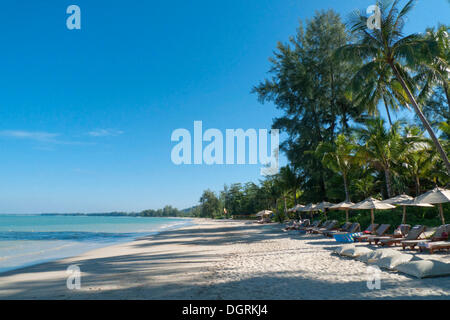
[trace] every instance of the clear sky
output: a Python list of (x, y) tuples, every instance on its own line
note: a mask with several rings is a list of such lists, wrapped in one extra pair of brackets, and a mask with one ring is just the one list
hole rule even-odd
[[(202, 120), (204, 129), (269, 128), (278, 111), (271, 104), (261, 105), (249, 90), (266, 76), (269, 66), (268, 60), (278, 41), (285, 41), (295, 33), (299, 19), (311, 18), (316, 10), (333, 8), (345, 17), (355, 8), (366, 8), (374, 1), (366, 0), (227, 0), (157, 1), (49, 0), (43, 1), (9, 1), (2, 4), (0, 12), (1, 42), (0, 65), (0, 212), (7, 213), (132, 211), (161, 207), (169, 203), (181, 209), (196, 204), (204, 188), (219, 190), (225, 183), (258, 181), (260, 165), (175, 166), (171, 161), (170, 152), (175, 143), (170, 141), (172, 131), (178, 128), (193, 130), (193, 120)], [(407, 32), (419, 32), (440, 22), (449, 22), (450, 8), (448, 0), (421, 0), (407, 23)], [(81, 9), (81, 30), (67, 30), (66, 25), (66, 7), (76, 3)]]

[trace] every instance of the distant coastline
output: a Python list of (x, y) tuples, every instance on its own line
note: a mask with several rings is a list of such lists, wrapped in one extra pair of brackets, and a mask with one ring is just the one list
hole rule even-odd
[[(158, 210), (150, 209), (139, 212), (126, 212), (116, 211), (110, 212), (88, 213), (17, 213), (23, 215), (28, 215), (51, 216), (114, 216), (137, 217), (163, 217), (190, 218), (195, 217), (195, 208), (197, 207), (192, 207), (180, 210), (171, 206), (167, 206), (162, 209), (156, 209)], [(0, 213), (0, 215), (10, 215), (10, 213)]]

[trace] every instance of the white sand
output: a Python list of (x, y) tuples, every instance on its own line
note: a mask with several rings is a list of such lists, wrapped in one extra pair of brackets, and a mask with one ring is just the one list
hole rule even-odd
[[(367, 285), (367, 265), (361, 262), (336, 256), (331, 251), (338, 245), (334, 240), (316, 235), (300, 235), (296, 232), (281, 232), (281, 225), (260, 225), (242, 222), (201, 220), (197, 219), (197, 225), (167, 232), (132, 242), (95, 250), (77, 257), (37, 265), (0, 274), (0, 299), (237, 299), (369, 299), (378, 298), (411, 299), (450, 299), (450, 277), (419, 279), (389, 271), (381, 271), (381, 290), (368, 290)], [(80, 290), (70, 290), (66, 288), (67, 267), (73, 264), (79, 265), (82, 273)], [(422, 254), (415, 253), (419, 257), (450, 262), (450, 253)]]

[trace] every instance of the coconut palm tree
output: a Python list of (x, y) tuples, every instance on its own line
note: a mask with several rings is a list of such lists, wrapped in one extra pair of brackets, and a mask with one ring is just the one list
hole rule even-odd
[(420, 102), (425, 101), (428, 96), (432, 94), (435, 86), (441, 87), (447, 100), (447, 105), (450, 106), (450, 41), (449, 36), (450, 28), (442, 24), (435, 32), (434, 29), (428, 29), (425, 38), (431, 40), (435, 40), (437, 44), (438, 52), (434, 60), (429, 63), (423, 63), (418, 69), (417, 75), (413, 78), (421, 84), (422, 89), (418, 97)]
[(351, 83), (350, 94), (357, 105), (361, 106), (361, 110), (366, 110), (368, 114), (372, 116), (379, 114), (378, 107), (380, 101), (383, 102), (390, 125), (392, 125), (390, 110), (398, 110), (402, 105), (407, 107), (407, 98), (405, 93), (399, 82), (393, 76), (392, 71), (389, 66), (379, 63), (374, 70), (370, 64), (368, 68), (361, 68), (352, 79)]
[(374, 168), (383, 172), (385, 177), (386, 189), (388, 197), (393, 197), (391, 178), (392, 171), (392, 166), (395, 160), (398, 159), (403, 149), (401, 135), (400, 136), (401, 123), (400, 121), (394, 122), (390, 129), (386, 129), (385, 122), (382, 118), (368, 118), (366, 121), (364, 126), (355, 128), (355, 130), (362, 144), (359, 148), (357, 156), (358, 159), (367, 161)]
[(348, 138), (343, 134), (339, 134), (334, 143), (326, 143), (324, 142), (319, 145), (316, 152), (321, 156), (323, 165), (336, 173), (341, 175), (343, 179), (344, 188), (347, 202), (350, 202), (350, 194), (348, 177), (355, 164), (355, 159), (356, 145), (352, 137)]
[(426, 64), (431, 64), (439, 53), (438, 46), (436, 40), (424, 37), (418, 34), (403, 36), (404, 19), (413, 8), (416, 0), (409, 0), (402, 9), (398, 9), (399, 0), (386, 1), (376, 1), (381, 13), (381, 25), (379, 29), (370, 30), (367, 26), (368, 16), (360, 12), (356, 12), (352, 22), (351, 31), (357, 38), (358, 42), (345, 45), (337, 50), (336, 55), (350, 61), (358, 61), (362, 59), (367, 62), (361, 67), (367, 69), (367, 73), (376, 73), (380, 66), (389, 66), (401, 86), (414, 109), (431, 138), (441, 157), (450, 176), (450, 164), (447, 155), (432, 128), (422, 112), (414, 95), (416, 87), (409, 73), (408, 68), (416, 69)]
[(420, 179), (429, 177), (429, 172), (436, 160), (436, 153), (431, 148), (430, 141), (423, 136), (423, 132), (417, 127), (406, 127), (402, 139), (402, 149), (400, 153), (398, 161), (399, 167), (406, 169), (406, 175), (410, 177), (414, 182), (417, 196), (421, 194), (421, 186)]

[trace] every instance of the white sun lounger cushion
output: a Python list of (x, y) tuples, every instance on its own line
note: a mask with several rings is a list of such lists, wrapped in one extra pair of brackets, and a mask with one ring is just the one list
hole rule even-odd
[(397, 270), (404, 273), (418, 278), (433, 277), (450, 275), (450, 264), (438, 261), (432, 260), (419, 260), (417, 261), (413, 261), (406, 263), (401, 264), (396, 267), (396, 271)]
[(384, 268), (391, 270), (395, 270), (395, 268), (399, 265), (403, 263), (407, 263), (413, 259), (413, 255), (409, 254), (405, 254), (399, 253), (400, 254), (389, 255), (381, 258), (377, 260), (375, 264), (379, 267)]
[(342, 251), (348, 249), (353, 248), (356, 246), (353, 244), (349, 244), (341, 246), (340, 246), (336, 248), (334, 252), (340, 255)]
[(369, 257), (367, 262), (370, 264), (376, 264), (378, 261), (379, 260), (384, 258), (402, 254), (402, 253), (394, 249), (391, 249), (387, 248), (385, 249), (378, 249), (373, 252), (373, 254)]
[(344, 250), (342, 250), (340, 254), (343, 256), (345, 256), (355, 258), (361, 256), (359, 255), (367, 254), (372, 252), (372, 250), (366, 247), (354, 247), (352, 248), (348, 248)]

